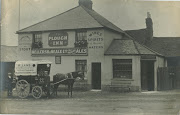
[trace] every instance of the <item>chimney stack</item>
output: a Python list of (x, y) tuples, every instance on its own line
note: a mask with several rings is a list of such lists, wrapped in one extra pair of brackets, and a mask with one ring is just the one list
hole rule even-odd
[(152, 41), (153, 37), (153, 23), (151, 18), (151, 14), (148, 12), (147, 11), (146, 25), (146, 39), (145, 44), (150, 43)]
[(90, 0), (79, 0), (79, 6), (83, 6), (91, 10), (92, 10), (92, 6), (93, 2)]

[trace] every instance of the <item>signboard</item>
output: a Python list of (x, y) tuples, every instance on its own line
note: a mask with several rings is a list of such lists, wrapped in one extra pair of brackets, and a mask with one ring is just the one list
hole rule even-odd
[(142, 55), (141, 58), (141, 60), (156, 60), (156, 56), (154, 55)]
[(57, 46), (67, 46), (68, 44), (68, 33), (66, 32), (53, 32), (49, 34), (48, 39), (48, 45), (52, 47)]
[(63, 55), (61, 56), (65, 55), (63, 56), (70, 55), (68, 56), (73, 55), (87, 55), (87, 48), (62, 48), (56, 49), (58, 48), (51, 49), (47, 49), (43, 48), (45, 49), (33, 49), (32, 51), (32, 55)]
[(15, 66), (15, 75), (18, 75), (16, 76), (21, 75), (36, 75), (37, 73), (37, 64), (33, 63), (16, 63)]
[(102, 49), (104, 46), (103, 41), (104, 41), (103, 37), (103, 33), (100, 31), (90, 31), (92, 32), (88, 33), (88, 45), (89, 49)]

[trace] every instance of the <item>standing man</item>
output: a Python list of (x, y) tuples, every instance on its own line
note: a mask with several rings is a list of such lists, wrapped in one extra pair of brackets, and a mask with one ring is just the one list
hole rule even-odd
[(12, 74), (10, 73), (8, 73), (8, 97), (11, 96), (12, 96), (12, 80), (13, 82)]

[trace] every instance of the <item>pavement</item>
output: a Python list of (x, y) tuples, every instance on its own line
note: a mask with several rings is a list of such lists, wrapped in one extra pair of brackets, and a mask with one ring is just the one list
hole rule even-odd
[(95, 91), (77, 92), (73, 92), (73, 97), (68, 99), (67, 92), (58, 92), (58, 97), (54, 98), (48, 99), (44, 96), (40, 99), (35, 99), (31, 96), (25, 99), (21, 99), (17, 97), (14, 92), (14, 96), (10, 98), (7, 98), (1, 99), (1, 113), (6, 114), (58, 114), (77, 115), (102, 115), (100, 114), (107, 115), (180, 115), (180, 90), (173, 90), (169, 91), (162, 91), (140, 92), (131, 92), (127, 93), (109, 92)]

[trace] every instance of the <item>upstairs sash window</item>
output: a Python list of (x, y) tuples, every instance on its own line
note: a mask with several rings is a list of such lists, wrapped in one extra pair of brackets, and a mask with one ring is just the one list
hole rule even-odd
[(42, 33), (36, 33), (34, 34), (33, 35), (33, 48), (42, 48)]
[(87, 47), (87, 31), (76, 31), (76, 39), (75, 44), (74, 42), (75, 47)]
[(76, 41), (87, 41), (87, 31), (77, 31), (76, 34)]

